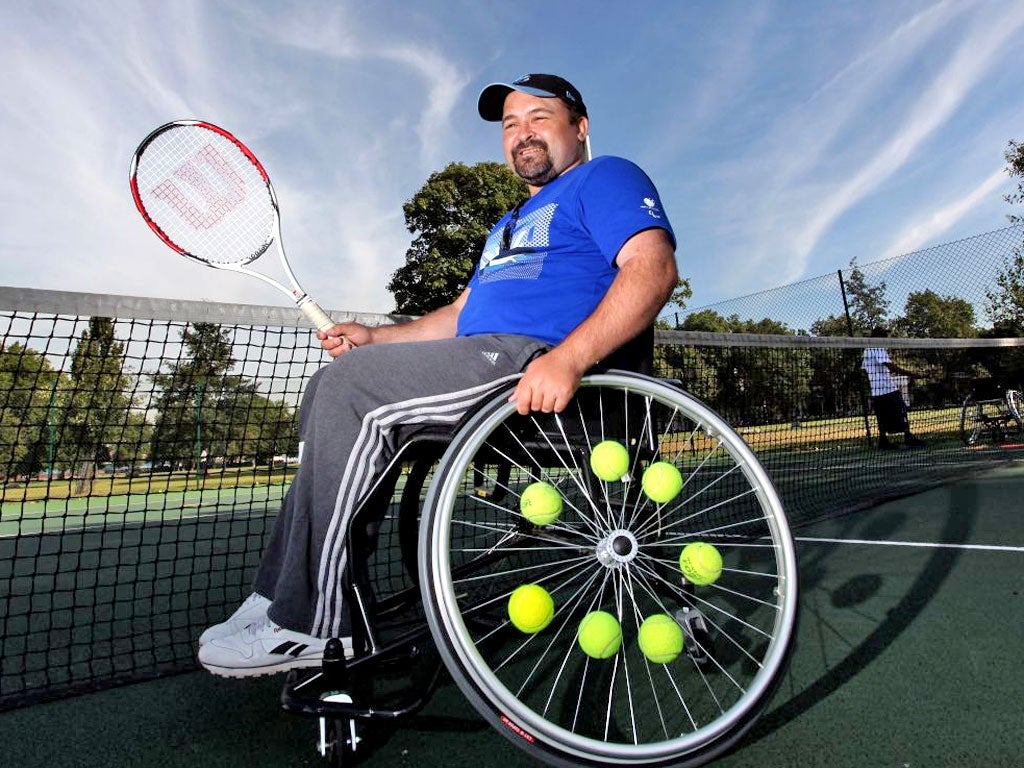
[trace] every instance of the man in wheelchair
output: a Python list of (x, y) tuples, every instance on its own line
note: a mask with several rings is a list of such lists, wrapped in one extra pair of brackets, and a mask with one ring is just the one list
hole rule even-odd
[(474, 276), (456, 301), (405, 325), (373, 328), (345, 322), (317, 335), (333, 362), (310, 377), (300, 410), (301, 465), (287, 494), (249, 597), (227, 621), (209, 628), (200, 636), (199, 661), (209, 672), (226, 677), (247, 677), (321, 665), (326, 639), (350, 634), (341, 581), (348, 557), (346, 532), (352, 515), (409, 430), (452, 427), (499, 384), (519, 378), (511, 399), (520, 413), (563, 411), (586, 371), (649, 327), (676, 285), (675, 239), (654, 185), (638, 166), (610, 155), (589, 160), (587, 110), (577, 89), (558, 76), (532, 73), (509, 84), (493, 83), (481, 92), (477, 109), (484, 120), (501, 123), (505, 161), (528, 185), (530, 198), (505, 215), (490, 232)]

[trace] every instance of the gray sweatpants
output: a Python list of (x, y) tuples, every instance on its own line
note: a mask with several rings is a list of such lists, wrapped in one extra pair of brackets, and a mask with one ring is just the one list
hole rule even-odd
[(343, 614), (342, 578), (347, 562), (347, 531), (352, 515), (396, 450), (398, 429), (404, 437), (419, 427), (453, 426), (501, 380), (510, 380), (547, 346), (533, 338), (509, 335), (484, 335), (425, 342), (371, 345), (354, 349), (315, 373), (308, 381), (300, 409), (300, 439), (303, 443), (301, 465), (287, 493), (254, 582), (254, 591), (272, 600), (268, 616), (281, 627), (323, 638), (342, 635), (349, 621)]

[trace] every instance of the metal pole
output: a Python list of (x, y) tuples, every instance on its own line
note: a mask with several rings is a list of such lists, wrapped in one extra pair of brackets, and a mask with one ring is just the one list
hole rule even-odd
[(194, 450), (194, 462), (193, 466), (197, 480), (197, 486), (201, 486), (200, 463), (202, 440), (202, 409), (205, 390), (205, 378), (200, 378), (198, 384), (196, 395), (196, 436)]
[[(854, 329), (842, 270), (840, 268), (837, 272), (843, 302), (848, 334), (850, 337), (854, 337)], [(869, 448), (872, 440), (868, 403), (864, 392), (863, 385), (857, 388), (860, 394), (866, 441)]]
[(53, 420), (53, 409), (55, 401), (57, 388), (60, 376), (60, 372), (55, 372), (54, 379), (49, 399), (46, 416), (48, 431), (47, 456), (47, 482), (52, 481), (52, 477), (55, 449), (55, 436), (56, 430)]

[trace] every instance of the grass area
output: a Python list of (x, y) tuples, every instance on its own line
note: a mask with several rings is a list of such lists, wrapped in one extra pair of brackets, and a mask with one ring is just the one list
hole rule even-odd
[[(865, 442), (866, 434), (864, 416), (854, 416), (750, 426), (735, 427), (736, 431), (753, 450), (760, 452), (771, 450), (790, 450), (802, 448), (847, 446), (854, 448)], [(960, 406), (945, 408), (913, 411), (910, 415), (911, 427), (915, 434), (952, 436), (959, 430)], [(676, 433), (662, 437), (662, 452), (676, 453), (685, 449), (698, 453), (708, 452), (717, 442), (703, 433), (693, 435)], [(872, 414), (869, 419), (872, 436), (877, 438), (877, 424)]]

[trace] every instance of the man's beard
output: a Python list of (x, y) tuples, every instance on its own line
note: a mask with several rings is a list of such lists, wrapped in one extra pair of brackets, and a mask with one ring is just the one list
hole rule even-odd
[[(536, 139), (531, 141), (526, 141), (516, 146), (512, 154), (513, 166), (518, 176), (530, 185), (535, 186), (542, 186), (557, 177), (546, 143), (540, 140)], [(533, 147), (543, 150), (543, 154), (534, 154), (525, 159), (520, 157), (519, 152), (526, 147)]]

